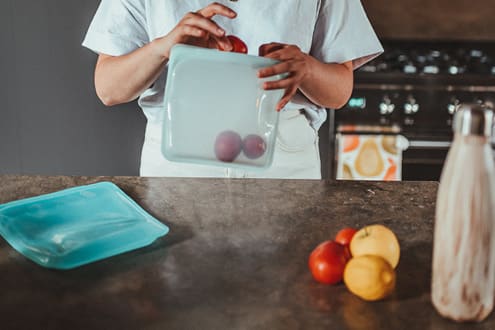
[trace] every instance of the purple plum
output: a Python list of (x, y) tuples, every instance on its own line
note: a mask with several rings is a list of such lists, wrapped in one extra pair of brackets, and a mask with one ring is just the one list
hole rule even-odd
[(253, 134), (249, 134), (251, 135), (246, 136), (243, 141), (243, 151), (247, 158), (252, 159), (256, 159), (262, 156), (265, 152), (266, 148), (266, 144), (264, 139), (258, 135)]
[(233, 131), (222, 131), (217, 137), (215, 143), (215, 154), (218, 160), (225, 162), (233, 162), (242, 150), (242, 140), (239, 134)]

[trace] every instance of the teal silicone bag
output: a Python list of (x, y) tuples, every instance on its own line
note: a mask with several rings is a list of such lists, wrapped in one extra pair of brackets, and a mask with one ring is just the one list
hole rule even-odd
[(158, 238), (168, 233), (169, 228), (147, 213), (118, 187), (109, 181), (62, 190), (57, 192), (11, 202), (0, 205), (0, 234), (14, 249), (41, 266), (58, 269), (70, 269), (125, 252), (149, 245)]

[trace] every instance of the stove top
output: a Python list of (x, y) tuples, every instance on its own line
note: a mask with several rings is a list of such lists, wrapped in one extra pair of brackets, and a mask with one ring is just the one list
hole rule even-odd
[(384, 43), (385, 53), (373, 61), (360, 68), (358, 72), (367, 73), (401, 73), (409, 75), (417, 75), (421, 74), (432, 75), (460, 75), (467, 74), (489, 76), (495, 77), (495, 49), (494, 45), (490, 43), (444, 42), (418, 42), (390, 41)]

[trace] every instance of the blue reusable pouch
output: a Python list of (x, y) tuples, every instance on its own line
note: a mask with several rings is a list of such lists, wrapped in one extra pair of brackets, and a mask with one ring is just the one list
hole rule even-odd
[(71, 188), (52, 193), (15, 201), (0, 205), (0, 235), (15, 249), (26, 257), (43, 267), (59, 269), (70, 269), (125, 252), (149, 245), (158, 238), (168, 233), (169, 228), (146, 212), (117, 186), (110, 182), (101, 182), (93, 184)]

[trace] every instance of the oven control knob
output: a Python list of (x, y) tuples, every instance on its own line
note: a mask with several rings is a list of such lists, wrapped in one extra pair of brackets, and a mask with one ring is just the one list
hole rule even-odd
[(460, 103), (460, 102), (456, 97), (452, 98), (450, 102), (448, 103), (447, 108), (449, 114), (453, 116), (457, 109), (457, 108)]
[(417, 103), (415, 98), (411, 95), (409, 95), (406, 100), (405, 104), (404, 105), (404, 112), (406, 115), (410, 115), (415, 114), (419, 111), (419, 104)]
[(380, 114), (385, 115), (390, 114), (394, 111), (395, 107), (390, 98), (386, 95), (385, 95), (382, 100), (383, 101), (379, 104), (379, 108)]
[(492, 109), (490, 110), (495, 110), (495, 99), (491, 98), (487, 98), (486, 100), (485, 98), (483, 105), (487, 108)]

